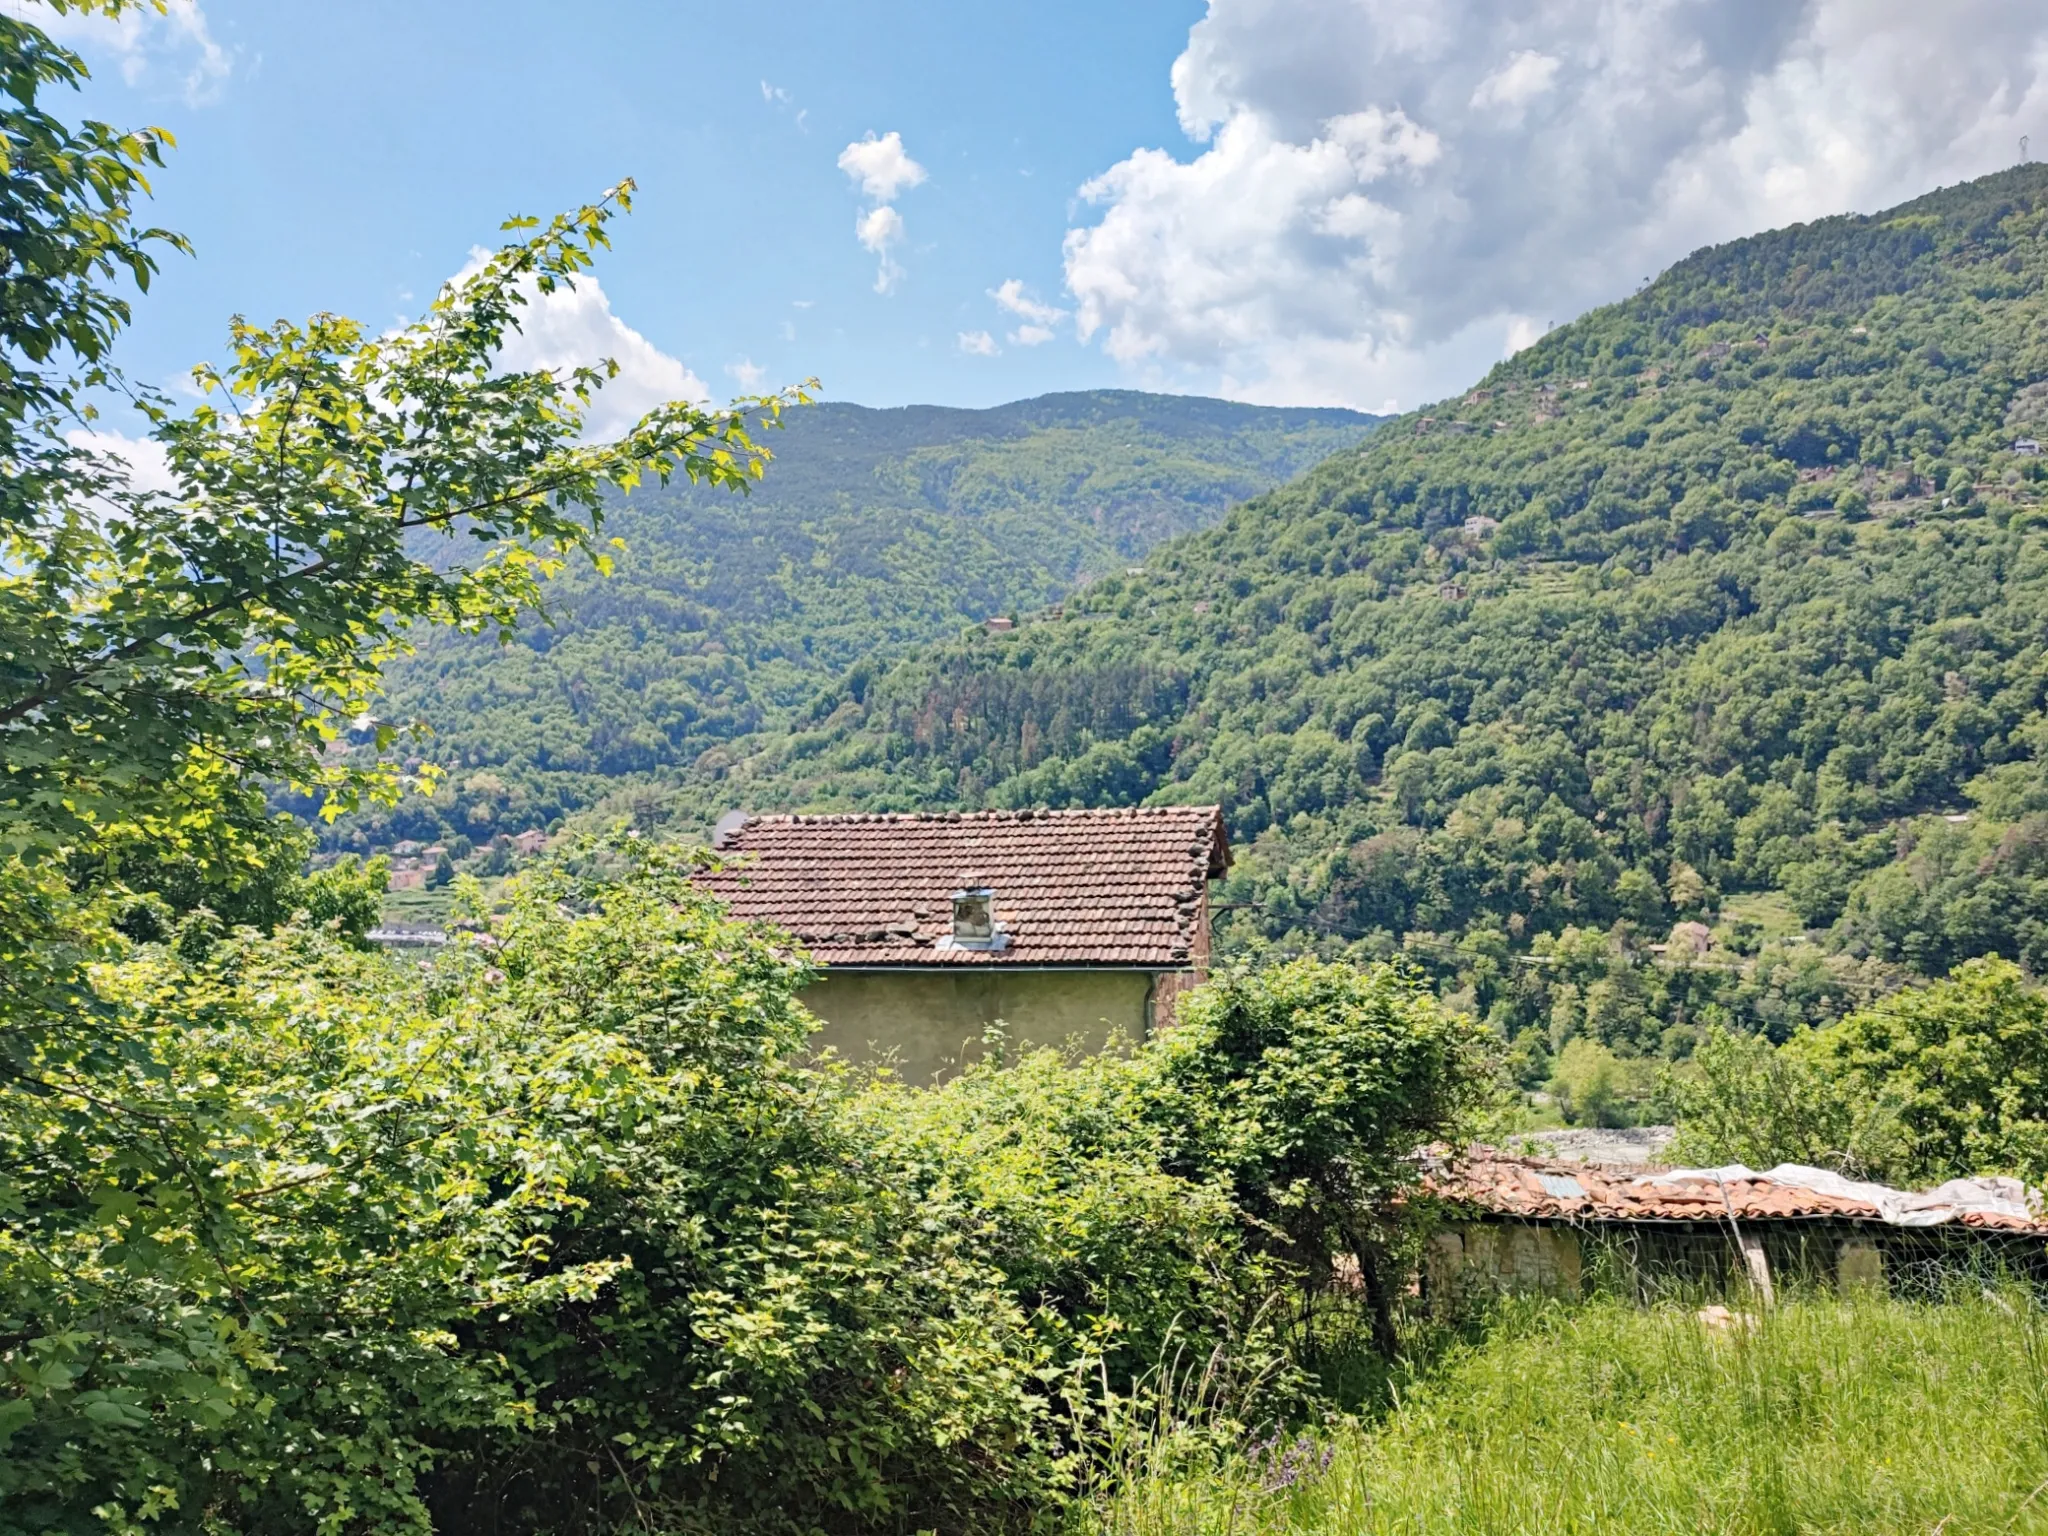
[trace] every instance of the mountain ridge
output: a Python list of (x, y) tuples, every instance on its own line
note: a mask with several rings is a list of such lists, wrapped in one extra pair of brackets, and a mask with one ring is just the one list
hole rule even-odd
[[(1449, 401), (1385, 422), (1367, 441), (1148, 555), (1145, 575), (1094, 582), (1054, 620), (919, 650), (863, 688), (818, 700), (808, 726), (704, 766), (677, 802), (685, 823), (717, 806), (786, 809), (1221, 800), (1244, 855), (1228, 889), (1224, 942), (1409, 954), (1539, 1059), (1582, 1032), (1628, 1054), (1682, 1051), (1695, 1028), (1723, 1016), (1778, 1030), (1981, 952), (2048, 966), (2048, 931), (2026, 914), (2048, 897), (2048, 775), (2041, 766), (2048, 598), (2041, 460), (2013, 444), (2048, 423), (2048, 329), (2042, 322), (2048, 168), (2027, 165), (1875, 213), (1817, 221), (1694, 252), (1636, 295), (1557, 329)], [(1721, 973), (1650, 966), (1644, 957), (1690, 919), (1704, 919)]]
[(1090, 578), (1126, 567), (1162, 538), (1197, 527), (1371, 430), (1376, 418), (1336, 407), (1287, 409), (1133, 391), (1075, 391), (979, 410), (926, 406), (873, 408), (829, 401), (793, 412), (770, 438), (777, 458), (747, 498), (680, 484), (644, 487), (608, 507), (607, 531), (624, 539), (610, 576), (572, 568), (547, 586), (552, 622), (531, 618), (504, 647), (494, 637), (435, 632), (387, 672), (388, 715), (426, 719), (435, 733), (423, 753), (451, 769), (442, 794), (351, 817), (322, 835), (327, 848), (369, 850), (401, 839), (485, 841), (499, 831), (541, 825), (630, 785), (677, 774), (733, 737), (775, 726), (836, 685), (850, 685), (913, 646), (982, 620), (1053, 603)]

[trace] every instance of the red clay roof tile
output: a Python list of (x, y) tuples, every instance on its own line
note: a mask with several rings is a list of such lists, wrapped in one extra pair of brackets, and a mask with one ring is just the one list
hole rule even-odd
[[(1448, 1202), (1492, 1214), (1537, 1218), (1617, 1221), (1725, 1221), (1732, 1214), (1737, 1221), (1823, 1218), (1882, 1221), (1883, 1213), (1869, 1202), (1763, 1179), (1655, 1183), (1649, 1171), (1639, 1167), (1617, 1168), (1507, 1156), (1487, 1147), (1475, 1147), (1457, 1157), (1430, 1160), (1424, 1187)], [(1957, 1219), (1970, 1226), (2048, 1235), (2048, 1223), (1987, 1212), (1961, 1212)]]
[[(1228, 865), (1229, 849), (1218, 806), (920, 814), (784, 815), (751, 817), (721, 847), (733, 866), (702, 878), (739, 918), (774, 923), (803, 941), (814, 958), (827, 965), (1102, 965), (1157, 969), (1188, 969), (1204, 957), (1202, 891)], [(937, 949), (936, 942), (951, 935), (951, 893), (971, 885), (995, 890), (995, 913), (1009, 943), (1001, 950)]]

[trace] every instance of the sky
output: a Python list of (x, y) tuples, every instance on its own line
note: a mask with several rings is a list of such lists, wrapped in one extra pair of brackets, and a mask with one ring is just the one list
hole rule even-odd
[(817, 376), (828, 399), (983, 406), (1055, 390), (1121, 386), (1198, 392), (1267, 403), (1408, 409), (1462, 389), (1499, 358), (1703, 245), (1830, 213), (1870, 210), (2016, 162), (2027, 134), (2048, 154), (2048, 5), (2032, 0), (1038, 0), (1027, 3), (791, 0), (770, 9), (609, 0), (575, 7), (518, 0), (171, 0), (167, 14), (105, 24), (0, 0), (56, 30), (95, 71), (83, 99), (53, 107), (176, 134), (150, 217), (190, 237), (195, 257), (169, 256), (120, 353), (131, 375), (170, 388), (218, 349), (231, 314), (262, 321), (333, 310), (381, 327), (411, 317), (515, 215), (568, 209), (630, 175), (639, 190), (593, 280), (537, 309), (512, 361), (532, 366), (615, 356), (623, 368), (597, 425), (623, 424), (656, 399), (757, 391)]

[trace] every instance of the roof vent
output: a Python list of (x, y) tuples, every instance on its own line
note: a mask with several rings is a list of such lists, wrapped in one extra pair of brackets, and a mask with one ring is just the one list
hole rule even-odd
[(934, 947), (940, 950), (1000, 951), (1008, 948), (1009, 938), (996, 918), (995, 891), (987, 886), (971, 885), (951, 893), (952, 926), (950, 935), (940, 940)]
[(953, 918), (952, 935), (957, 942), (987, 941), (995, 937), (994, 890), (984, 887), (956, 890), (951, 897)]

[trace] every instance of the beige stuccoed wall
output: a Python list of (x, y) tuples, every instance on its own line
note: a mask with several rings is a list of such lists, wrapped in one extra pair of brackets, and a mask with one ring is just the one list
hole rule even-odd
[(1442, 1303), (1457, 1296), (1464, 1284), (1481, 1283), (1500, 1290), (1531, 1291), (1573, 1297), (1582, 1293), (1583, 1261), (1578, 1233), (1567, 1227), (1529, 1223), (1475, 1223), (1439, 1231), (1433, 1235), (1424, 1260), (1432, 1294)]
[(1099, 1050), (1113, 1032), (1129, 1043), (1145, 1038), (1150, 973), (1123, 971), (1008, 971), (990, 967), (953, 973), (828, 971), (803, 991), (802, 1001), (825, 1022), (814, 1043), (861, 1062), (893, 1057), (897, 1070), (907, 1081), (922, 1083), (980, 1056), (982, 1035), (991, 1021), (1004, 1020), (1013, 1046), (1077, 1044), (1086, 1051)]

